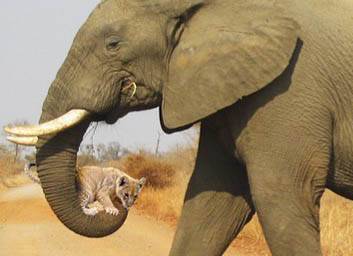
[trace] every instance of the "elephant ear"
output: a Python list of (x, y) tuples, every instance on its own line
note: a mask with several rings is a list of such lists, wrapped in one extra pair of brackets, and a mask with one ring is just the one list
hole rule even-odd
[(180, 40), (171, 57), (170, 62), (168, 79), (163, 90), (162, 116), (164, 126), (172, 130), (195, 122), (233, 104), (243, 97), (251, 94), (266, 86), (283, 72), (288, 65), (297, 43), (299, 30), (299, 25), (292, 19), (286, 16), (283, 11), (273, 7), (259, 6), (253, 6), (245, 3), (241, 4), (237, 3), (230, 6), (218, 6), (206, 5), (199, 9), (184, 25)]

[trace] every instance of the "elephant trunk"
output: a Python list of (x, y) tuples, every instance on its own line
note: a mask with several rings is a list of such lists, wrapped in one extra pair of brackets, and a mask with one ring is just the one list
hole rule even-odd
[[(89, 237), (103, 237), (111, 234), (120, 228), (124, 222), (127, 216), (127, 210), (119, 203), (115, 203), (120, 212), (118, 216), (109, 215), (103, 211), (94, 216), (87, 216), (82, 210), (79, 195), (79, 190), (76, 180), (77, 176), (76, 167), (77, 153), (84, 134), (91, 120), (86, 119), (79, 124), (56, 135), (41, 136), (37, 144), (37, 152), (36, 159), (38, 173), (46, 199), (56, 215), (64, 225), (76, 233)], [(51, 101), (47, 99), (43, 107), (42, 116), (40, 122), (41, 123), (51, 120), (59, 116), (58, 109), (52, 106)], [(53, 109), (56, 109), (55, 114)]]

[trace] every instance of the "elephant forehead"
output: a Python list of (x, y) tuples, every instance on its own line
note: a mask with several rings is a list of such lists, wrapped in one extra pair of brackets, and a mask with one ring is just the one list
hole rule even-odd
[(119, 22), (123, 23), (123, 21), (131, 18), (134, 16), (135, 8), (132, 8), (132, 4), (127, 1), (117, 0), (105, 0), (100, 3), (94, 10), (89, 17), (87, 22), (97, 29), (102, 28), (102, 26), (111, 24)]

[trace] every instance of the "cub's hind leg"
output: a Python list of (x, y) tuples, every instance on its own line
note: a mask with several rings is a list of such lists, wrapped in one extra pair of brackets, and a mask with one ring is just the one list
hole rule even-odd
[(97, 207), (93, 207), (91, 208), (88, 206), (89, 204), (94, 202), (94, 195), (90, 192), (84, 192), (81, 196), (81, 207), (84, 213), (87, 215), (93, 216), (97, 214), (99, 211)]

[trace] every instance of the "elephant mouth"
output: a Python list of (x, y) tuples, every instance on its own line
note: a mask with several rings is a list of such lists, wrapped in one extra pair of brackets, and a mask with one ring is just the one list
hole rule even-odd
[[(137, 92), (137, 90), (138, 86), (142, 86), (142, 83), (137, 82), (135, 77), (131, 74), (128, 75), (120, 79), (119, 83), (120, 87), (121, 94), (119, 102), (123, 102), (123, 104), (132, 101)], [(126, 115), (129, 111), (125, 108), (121, 107), (121, 105), (119, 105), (119, 107), (114, 109), (108, 113), (104, 115), (100, 115), (97, 121), (104, 121), (108, 124), (113, 124), (119, 119)], [(122, 97), (125, 99), (121, 100), (121, 98)]]
[(135, 95), (137, 87), (135, 80), (133, 77), (129, 76), (130, 77), (125, 77), (120, 81), (121, 85), (121, 90), (122, 92), (126, 92), (132, 89), (132, 93), (130, 97), (133, 97)]

